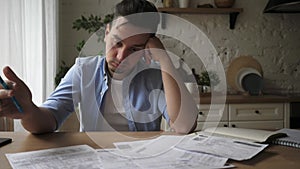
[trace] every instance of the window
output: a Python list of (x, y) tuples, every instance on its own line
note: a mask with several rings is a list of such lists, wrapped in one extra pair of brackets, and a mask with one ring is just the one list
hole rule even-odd
[[(29, 87), (33, 95), (33, 100), (37, 105), (41, 104), (54, 89), (54, 80), (56, 67), (57, 49), (57, 4), (58, 6), (57, 0), (0, 0), (0, 17), (1, 21), (0, 34), (0, 53), (1, 59), (0, 63), (1, 75), (3, 75), (2, 68), (7, 65), (11, 67), (15, 72)], [(15, 125), (16, 130), (21, 128)]]

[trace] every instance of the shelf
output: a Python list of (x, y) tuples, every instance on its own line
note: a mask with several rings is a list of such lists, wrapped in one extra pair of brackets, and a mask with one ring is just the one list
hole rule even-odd
[[(178, 14), (182, 13), (189, 14), (229, 14), (229, 17), (230, 29), (234, 29), (235, 24), (237, 17), (239, 13), (243, 12), (243, 9), (241, 8), (158, 8), (158, 11), (163, 13)], [(162, 24), (163, 26), (164, 28), (164, 24)]]
[(243, 9), (241, 8), (158, 8), (158, 11), (162, 12), (171, 13), (187, 13), (204, 14), (222, 14), (239, 13), (243, 11)]

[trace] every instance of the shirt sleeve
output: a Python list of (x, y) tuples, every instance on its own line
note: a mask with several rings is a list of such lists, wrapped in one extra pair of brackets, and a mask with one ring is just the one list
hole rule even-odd
[(58, 86), (55, 90), (47, 99), (41, 106), (42, 107), (50, 109), (54, 116), (57, 124), (56, 129), (58, 129), (69, 115), (74, 112), (74, 104), (79, 101), (79, 92), (78, 92), (80, 81), (78, 84), (79, 79), (79, 75), (77, 75), (81, 72), (79, 70), (78, 65), (75, 64), (67, 73)]

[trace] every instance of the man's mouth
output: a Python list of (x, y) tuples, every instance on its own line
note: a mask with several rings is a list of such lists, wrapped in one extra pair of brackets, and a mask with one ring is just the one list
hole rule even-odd
[(116, 62), (111, 62), (111, 63), (114, 68), (118, 68), (120, 64)]

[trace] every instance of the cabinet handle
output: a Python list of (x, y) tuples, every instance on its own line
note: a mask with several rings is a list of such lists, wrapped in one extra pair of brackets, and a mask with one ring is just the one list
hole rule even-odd
[(232, 124), (232, 127), (235, 128), (237, 126), (234, 124)]
[(257, 114), (260, 114), (259, 110), (255, 110), (256, 115)]
[(199, 115), (203, 115), (204, 114), (201, 110), (199, 113)]

